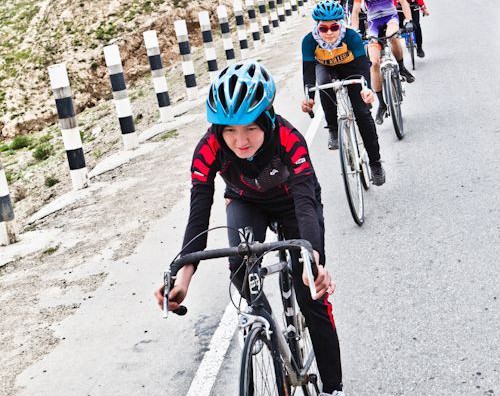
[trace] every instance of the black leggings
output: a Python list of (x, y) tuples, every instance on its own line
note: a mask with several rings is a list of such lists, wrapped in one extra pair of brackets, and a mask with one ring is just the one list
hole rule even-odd
[[(342, 390), (342, 376), (339, 344), (332, 312), (332, 307), (326, 298), (314, 301), (309, 294), (309, 289), (302, 283), (302, 264), (298, 261), (299, 256), (298, 252), (292, 252), (293, 279), (297, 300), (310, 331), (319, 371), (323, 385), (323, 392), (333, 393), (333, 390)], [(264, 242), (267, 228), (271, 221), (277, 220), (282, 224), (285, 238), (300, 238), (299, 230), (293, 207), (284, 209), (280, 212), (275, 208), (271, 211), (264, 209), (260, 206), (237, 200), (232, 200), (226, 208), (227, 220), (227, 226), (242, 230), (247, 226), (252, 226), (255, 241)], [(234, 284), (243, 296), (248, 297), (244, 283), (245, 268), (241, 266), (242, 259), (234, 257), (229, 259), (232, 279)], [(240, 242), (240, 237), (238, 233), (232, 230), (228, 230), (229, 246), (237, 246)], [(318, 216), (324, 236), (324, 226), (322, 208), (318, 207)], [(323, 252), (319, 253), (324, 257)]]
[[(360, 95), (361, 89), (360, 84), (348, 86), (348, 93), (353, 109), (356, 121), (368, 155), (371, 162), (379, 161), (380, 157), (380, 150), (376, 128), (369, 106), (363, 101)], [(320, 98), (329, 130), (338, 131), (336, 98), (332, 88), (324, 91), (320, 91)], [(318, 63), (316, 66), (316, 79), (318, 84), (323, 84), (331, 82), (335, 78), (346, 78), (350, 76), (339, 75), (333, 68)]]
[[(421, 48), (422, 46), (422, 32), (420, 22), (420, 9), (415, 6), (410, 6), (411, 10), (412, 19), (414, 27), (415, 33), (416, 44), (417, 48)], [(404, 28), (404, 20), (405, 18), (403, 13), (399, 11), (398, 15), (399, 13), (400, 28)]]

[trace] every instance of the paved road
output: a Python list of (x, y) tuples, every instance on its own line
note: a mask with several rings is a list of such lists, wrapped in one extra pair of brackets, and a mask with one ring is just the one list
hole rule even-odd
[[(407, 135), (403, 141), (397, 141), (388, 119), (379, 131), (388, 182), (382, 188), (372, 187), (366, 196), (367, 223), (359, 229), (350, 218), (341, 180), (338, 155), (326, 150), (326, 133), (319, 131), (311, 147), (313, 161), (322, 184), (327, 228), (327, 257), (338, 284), (334, 306), (341, 344), (346, 392), (351, 395), (500, 395), (500, 270), (498, 266), (500, 253), (499, 170), (500, 125), (498, 90), (500, 79), (496, 71), (500, 56), (496, 42), (498, 11), (493, 0), (471, 7), (469, 2), (430, 2), (432, 17), (423, 21), (427, 58), (417, 61), (416, 82), (408, 88), (404, 111)], [(26, 389), (23, 394), (94, 395), (125, 394), (129, 395), (186, 394), (228, 303), (226, 265), (217, 261), (200, 268), (188, 297), (189, 315), (162, 321), (150, 298), (151, 290), (158, 282), (165, 251), (157, 248), (167, 242), (172, 254), (180, 244), (188, 202), (184, 197), (170, 215), (160, 221), (122, 269), (114, 272), (95, 298), (61, 326), (60, 332), (70, 339), (40, 362), (29, 368), (17, 380)], [(276, 108), (304, 132), (311, 121), (297, 110), (300, 93), (297, 47), (269, 64), (275, 70), (289, 61), (289, 80), (280, 84)], [(240, 350), (234, 337), (212, 388), (211, 395), (235, 395)], [(223, 224), (224, 214), (220, 201), (213, 210), (213, 224)], [(222, 232), (211, 239), (211, 246), (223, 246), (226, 235)], [(288, 32), (287, 43), (300, 40), (299, 33)], [(115, 281), (120, 287), (108, 287)]]

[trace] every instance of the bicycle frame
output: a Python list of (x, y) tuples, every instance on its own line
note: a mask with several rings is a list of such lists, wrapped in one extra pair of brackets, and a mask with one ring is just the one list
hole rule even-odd
[[(246, 313), (240, 313), (240, 328), (259, 326), (263, 327), (267, 337), (277, 351), (280, 356), (273, 356), (273, 359), (281, 358), (289, 376), (291, 386), (302, 386), (308, 383), (307, 373), (314, 359), (314, 352), (311, 352), (307, 358), (303, 368), (300, 372), (296, 361), (298, 351), (293, 351), (287, 341), (278, 321), (271, 312), (267, 312), (264, 302), (264, 293), (262, 289), (262, 280), (267, 276), (276, 272), (280, 272), (280, 285), (283, 307), (286, 319), (288, 337), (293, 338), (297, 337), (297, 314), (293, 306), (293, 290), (289, 276), (289, 262), (284, 251), (279, 251), (280, 261), (276, 264), (262, 268), (259, 258), (254, 255), (247, 258), (247, 271), (250, 299), (249, 306), (252, 312)], [(303, 250), (302, 254), (303, 260), (309, 260), (309, 256)], [(282, 240), (282, 233), (278, 228), (278, 237)], [(312, 267), (305, 263), (306, 271)], [(312, 270), (308, 275), (312, 278)]]
[[(291, 386), (303, 386), (311, 382), (316, 386), (313, 376), (306, 374), (314, 359), (314, 354), (313, 350), (307, 358), (303, 369), (299, 371), (298, 365), (285, 337), (272, 313), (267, 311), (264, 302), (264, 295), (262, 289), (262, 280), (268, 275), (280, 272), (288, 274), (288, 263), (284, 251), (292, 249), (296, 250), (300, 249), (304, 266), (308, 279), (315, 279), (312, 264), (313, 257), (311, 244), (304, 240), (280, 240), (276, 242), (264, 243), (254, 242), (252, 227), (246, 227), (244, 240), (236, 247), (218, 249), (189, 253), (181, 257), (174, 259), (169, 268), (164, 274), (164, 318), (168, 317), (168, 297), (171, 289), (174, 285), (177, 273), (184, 264), (215, 258), (236, 256), (243, 257), (246, 261), (249, 292), (249, 305), (252, 311), (248, 313), (240, 312), (240, 328), (259, 326), (263, 328), (268, 339), (272, 345), (272, 357), (278, 364), (282, 361), (287, 371)], [(261, 265), (261, 259), (266, 253), (277, 250), (281, 252), (280, 256), (281, 260), (277, 263), (263, 267)], [(291, 295), (287, 296), (288, 303), (284, 305), (286, 312), (290, 313), (293, 306)], [(316, 295), (314, 282), (309, 282), (309, 288), (312, 298)], [(291, 284), (284, 282), (283, 291), (292, 291)], [(184, 306), (182, 311), (173, 311), (178, 314), (183, 315), (188, 311)]]
[[(336, 94), (337, 110), (337, 116), (339, 123), (344, 120), (350, 121), (353, 127), (355, 120), (354, 113), (349, 98), (347, 88), (350, 85), (361, 84), (363, 90), (367, 88), (366, 78), (362, 77), (358, 79), (340, 80), (334, 80), (330, 83), (312, 87), (306, 87), (306, 93), (305, 91), (306, 100), (308, 97), (308, 92), (312, 92), (332, 88)], [(351, 126), (350, 131), (352, 141), (357, 143), (357, 138), (355, 133), (355, 129)], [(361, 161), (366, 156), (366, 150), (363, 146), (363, 152), (358, 153)], [(359, 172), (362, 163), (356, 163), (356, 171)]]

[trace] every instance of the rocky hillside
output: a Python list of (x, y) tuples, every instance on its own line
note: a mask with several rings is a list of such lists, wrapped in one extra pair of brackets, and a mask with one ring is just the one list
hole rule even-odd
[(142, 33), (153, 28), (158, 34), (165, 66), (177, 61), (177, 45), (172, 21), (180, 18), (187, 19), (193, 45), (199, 44), (197, 13), (202, 10), (214, 11), (217, 5), (224, 2), (213, 0), (47, 0), (40, 1), (26, 0), (10, 0), (0, 3), (0, 131), (3, 138), (32, 132), (41, 129), (56, 120), (56, 114), (46, 68), (54, 63), (66, 62), (78, 111), (95, 105), (100, 99), (110, 97), (111, 93), (103, 56), (103, 46), (114, 42), (119, 43), (128, 83), (134, 81), (149, 71)]

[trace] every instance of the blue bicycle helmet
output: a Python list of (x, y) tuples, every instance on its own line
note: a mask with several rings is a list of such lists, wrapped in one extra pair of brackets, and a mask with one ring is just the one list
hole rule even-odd
[(276, 91), (275, 83), (271, 76), (264, 66), (255, 61), (243, 61), (227, 67), (221, 72), (217, 79), (211, 85), (206, 103), (207, 115), (208, 121), (213, 124), (222, 125), (245, 125), (250, 124), (256, 120), (260, 115), (271, 108), (273, 103)]
[(326, 21), (339, 20), (344, 19), (344, 11), (342, 6), (338, 2), (329, 0), (325, 0), (315, 5), (314, 10), (313, 8), (312, 16), (315, 21)]

